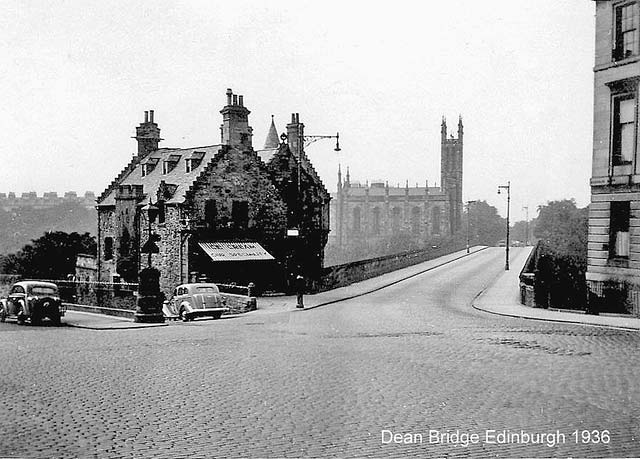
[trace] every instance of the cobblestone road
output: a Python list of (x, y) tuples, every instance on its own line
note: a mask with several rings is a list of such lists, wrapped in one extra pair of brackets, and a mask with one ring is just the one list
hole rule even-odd
[[(468, 303), (502, 270), (502, 251), (490, 249), (369, 295), (313, 310), (266, 314), (252, 313), (236, 319), (206, 320), (142, 330), (107, 331), (0, 324), (0, 456), (49, 457), (345, 457), (469, 456), (528, 457), (572, 456), (615, 457), (640, 455), (640, 337), (639, 333), (514, 319), (486, 314), (472, 309)], [(555, 444), (487, 443), (486, 431), (537, 434), (560, 432)], [(479, 435), (478, 444), (435, 443), (428, 431)], [(383, 431), (412, 434), (413, 444), (382, 443)], [(610, 443), (583, 443), (582, 431), (609, 431)]]

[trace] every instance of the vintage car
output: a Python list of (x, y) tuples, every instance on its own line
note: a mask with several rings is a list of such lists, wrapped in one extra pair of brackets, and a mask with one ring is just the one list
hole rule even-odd
[(36, 281), (22, 281), (14, 284), (10, 289), (8, 298), (2, 300), (0, 306), (0, 322), (4, 322), (7, 317), (15, 317), (18, 324), (23, 324), (27, 319), (33, 324), (39, 324), (43, 318), (48, 318), (55, 324), (60, 324), (61, 317), (65, 314), (66, 308), (61, 301), (56, 284), (48, 282)]
[(183, 284), (176, 287), (171, 298), (165, 302), (163, 309), (166, 317), (178, 317), (183, 321), (188, 321), (198, 316), (211, 316), (215, 319), (220, 318), (223, 313), (228, 311), (225, 298), (221, 294), (216, 284), (210, 283), (194, 283), (190, 284)]

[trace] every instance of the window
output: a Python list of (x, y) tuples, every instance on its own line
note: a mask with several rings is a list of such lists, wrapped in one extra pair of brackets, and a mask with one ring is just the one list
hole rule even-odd
[(401, 218), (401, 210), (399, 207), (395, 207), (392, 211), (392, 231), (395, 235), (399, 230), (400, 228)]
[(156, 204), (158, 208), (158, 223), (165, 223), (166, 216), (166, 212), (165, 201), (161, 200), (156, 202)]
[(113, 257), (113, 238), (111, 237), (105, 237), (104, 242), (104, 259), (107, 260), (111, 260)]
[(615, 36), (614, 59), (619, 60), (638, 55), (639, 49), (639, 45), (638, 41), (639, 37), (638, 32), (639, 17), (638, 10), (638, 5), (635, 1), (621, 5), (615, 8)]
[(628, 258), (629, 254), (629, 237), (630, 215), (630, 201), (616, 201), (611, 202), (610, 213), (609, 258)]
[(205, 205), (205, 222), (206, 226), (209, 230), (213, 230), (216, 228), (217, 212), (216, 200), (206, 200)]
[(361, 214), (360, 209), (361, 208), (357, 207), (353, 209), (353, 232), (358, 234), (361, 230)]
[(235, 228), (240, 229), (246, 229), (248, 226), (248, 201), (233, 201), (232, 206), (232, 218)]
[(440, 207), (434, 207), (432, 210), (432, 233), (435, 234), (440, 234), (441, 232), (441, 212)]
[(372, 224), (372, 234), (377, 235), (380, 233), (380, 209), (376, 207), (376, 208), (373, 209), (372, 215), (373, 219)]
[(636, 100), (633, 94), (626, 94), (618, 96), (614, 96), (613, 103), (613, 151), (612, 160), (614, 166), (618, 165), (631, 164), (634, 155), (636, 134), (635, 130), (636, 108)]
[(185, 172), (187, 173), (191, 172), (193, 168), (192, 165), (192, 161), (191, 159), (187, 159), (185, 162)]
[(411, 225), (412, 233), (415, 235), (420, 234), (420, 217), (421, 213), (419, 207), (414, 207), (412, 208), (411, 219)]

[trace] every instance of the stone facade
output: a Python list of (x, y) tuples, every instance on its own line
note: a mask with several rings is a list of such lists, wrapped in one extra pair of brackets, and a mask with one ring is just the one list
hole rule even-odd
[(89, 191), (85, 192), (81, 197), (75, 191), (67, 191), (63, 196), (59, 196), (57, 192), (45, 192), (42, 196), (38, 196), (36, 192), (26, 192), (18, 196), (13, 192), (5, 193), (0, 191), (0, 208), (6, 211), (9, 211), (21, 208), (46, 209), (55, 207), (62, 204), (78, 204), (88, 208), (95, 208), (96, 198), (94, 193)]
[[(161, 288), (168, 296), (176, 285), (202, 275), (215, 282), (246, 284), (253, 282), (260, 289), (285, 289), (292, 274), (300, 268), (313, 286), (318, 283), (322, 268), (323, 252), (329, 230), (329, 195), (304, 152), (303, 125), (295, 113), (281, 144), (273, 145), (275, 137), (271, 131), (266, 149), (254, 150), (252, 144), (252, 129), (248, 123), (249, 110), (245, 107), (243, 98), (227, 90), (227, 105), (220, 111), (223, 117), (220, 144), (194, 148), (159, 148), (160, 132), (152, 111), (145, 113), (145, 120), (136, 130), (138, 153), (98, 199), (98, 250), (97, 271), (101, 281), (121, 280), (134, 282), (137, 271), (150, 264), (161, 272)], [(233, 254), (215, 262), (200, 244), (216, 242), (256, 242), (274, 257), (273, 261), (259, 260), (234, 261)], [(291, 239), (286, 232), (293, 228), (299, 229), (299, 236)]]
[[(591, 309), (598, 309), (598, 305), (608, 309), (617, 308), (629, 311), (638, 310), (640, 289), (640, 146), (638, 136), (638, 93), (640, 77), (640, 37), (637, 26), (640, 20), (640, 6), (637, 1), (608, 1), (596, 1), (596, 43), (594, 77), (594, 132), (591, 187), (591, 203), (589, 209), (588, 263), (586, 278), (590, 293), (589, 301)], [(627, 17), (635, 24), (635, 29), (627, 29)]]
[(463, 126), (461, 117), (458, 123), (458, 138), (448, 137), (446, 121), (443, 117), (441, 128), (441, 187), (429, 187), (428, 182), (423, 186), (409, 186), (408, 180), (404, 186), (389, 186), (388, 182), (380, 181), (367, 182), (363, 185), (358, 182), (352, 182), (348, 168), (344, 180), (340, 168), (338, 172), (338, 188), (333, 200), (331, 209), (334, 235), (331, 243), (345, 249), (356, 243), (373, 242), (402, 233), (424, 242), (435, 236), (452, 235), (461, 228), (462, 210)]

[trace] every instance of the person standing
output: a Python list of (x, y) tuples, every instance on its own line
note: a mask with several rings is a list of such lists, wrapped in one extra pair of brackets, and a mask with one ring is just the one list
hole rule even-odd
[(299, 271), (295, 278), (295, 288), (296, 292), (297, 300), (296, 308), (304, 308), (303, 297), (305, 286), (305, 279)]

